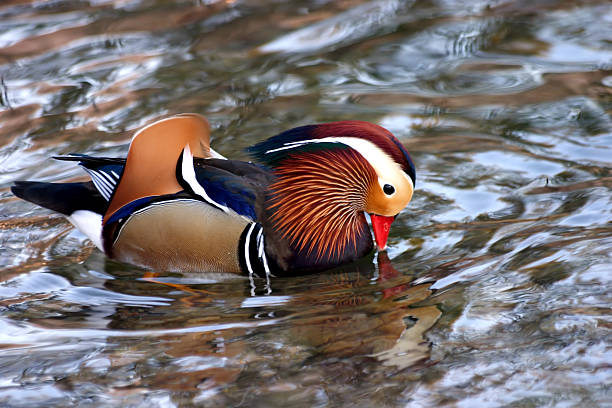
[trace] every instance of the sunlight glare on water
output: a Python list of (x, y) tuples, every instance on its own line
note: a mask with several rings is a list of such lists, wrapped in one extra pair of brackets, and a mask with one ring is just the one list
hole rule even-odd
[[(17, 1), (0, 3), (0, 407), (90, 406), (107, 407), (237, 406), (404, 407), (609, 407), (612, 378), (610, 291), (612, 276), (612, 9), (607, 1), (399, 1), (395, 0), (299, 1)], [(26, 179), (51, 182), (85, 180), (84, 172), (72, 163), (50, 160), (51, 156), (76, 152), (102, 156), (125, 156), (133, 131), (161, 117), (179, 112), (200, 112), (211, 121), (213, 147), (225, 156), (246, 160), (245, 147), (297, 125), (339, 120), (367, 120), (388, 127), (404, 144), (417, 165), (415, 198), (392, 226), (388, 251), (335, 270), (310, 276), (272, 280), (269, 294), (264, 282), (201, 273), (171, 274), (152, 278), (141, 269), (109, 260), (61, 216), (17, 199), (9, 192), (12, 182)]]

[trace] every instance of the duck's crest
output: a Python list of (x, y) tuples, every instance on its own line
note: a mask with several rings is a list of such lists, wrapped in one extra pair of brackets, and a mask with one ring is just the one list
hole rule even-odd
[(286, 157), (288, 153), (294, 153), (306, 148), (315, 149), (328, 147), (313, 143), (314, 138), (313, 134), (314, 128), (318, 125), (307, 125), (290, 129), (248, 148), (247, 151), (256, 159), (270, 166), (275, 167)]
[(189, 113), (174, 116), (160, 120), (149, 125), (138, 131), (132, 139), (128, 153), (125, 167), (120, 180), (110, 199), (109, 207), (104, 216), (104, 223), (118, 210), (129, 203), (146, 197), (177, 193), (183, 189), (176, 179), (176, 167), (178, 159), (187, 144), (194, 157), (208, 158), (212, 156), (209, 145), (210, 139), (210, 128), (207, 120), (201, 115)]
[(248, 148), (248, 152), (256, 159), (272, 167), (277, 167), (279, 163), (291, 154), (324, 150), (333, 147), (338, 148), (344, 138), (354, 138), (366, 140), (374, 144), (387, 154), (393, 159), (411, 179), (414, 185), (416, 179), (415, 168), (410, 156), (399, 140), (390, 132), (382, 127), (372, 123), (363, 121), (340, 121), (335, 122), (297, 127), (286, 131)]

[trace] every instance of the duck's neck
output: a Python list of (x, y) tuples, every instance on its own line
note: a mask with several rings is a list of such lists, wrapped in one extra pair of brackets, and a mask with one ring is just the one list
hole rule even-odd
[[(357, 260), (372, 251), (373, 244), (369, 228), (363, 213), (358, 213), (347, 227), (347, 233), (336, 237), (333, 242), (334, 250), (311, 250), (306, 247), (300, 247), (291, 243), (289, 244), (293, 255), (289, 260), (291, 270), (314, 272), (330, 268)], [(311, 234), (315, 237), (324, 231)]]
[(303, 154), (298, 159), (285, 161), (282, 166), (275, 169), (277, 180), (270, 185), (265, 207), (266, 213), (264, 227), (267, 241), (266, 248), (282, 269), (302, 272), (322, 270), (358, 259), (372, 250), (373, 246), (370, 232), (363, 212), (368, 189), (375, 175), (355, 152), (348, 150), (337, 150), (328, 153), (324, 156)]

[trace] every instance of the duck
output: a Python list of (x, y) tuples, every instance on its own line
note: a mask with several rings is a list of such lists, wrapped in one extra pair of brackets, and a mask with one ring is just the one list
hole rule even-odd
[[(301, 275), (321, 271), (352, 262), (374, 252), (374, 241), (379, 251), (385, 250), (391, 224), (412, 199), (416, 180), (415, 166), (410, 155), (398, 139), (386, 129), (370, 122), (352, 120), (300, 126), (278, 134), (245, 149), (253, 161), (227, 159), (210, 147), (210, 124), (204, 116), (192, 112), (164, 118), (140, 129), (133, 135), (126, 158), (98, 157), (82, 154), (56, 155), (54, 159), (78, 163), (92, 179), (84, 182), (53, 183), (17, 180), (11, 188), (15, 196), (66, 216), (68, 220), (110, 258), (156, 271), (177, 272), (216, 272), (264, 277)], [(374, 239), (365, 214), (369, 215)]]

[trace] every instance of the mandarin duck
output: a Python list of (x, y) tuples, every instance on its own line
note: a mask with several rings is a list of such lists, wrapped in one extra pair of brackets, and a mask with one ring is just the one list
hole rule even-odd
[(198, 114), (182, 114), (160, 120), (141, 129), (133, 136), (126, 159), (77, 155), (59, 156), (55, 159), (78, 162), (91, 177), (89, 182), (59, 183), (17, 181), (11, 189), (16, 196), (64, 215), (98, 247), (111, 258), (159, 271), (193, 271), (255, 274), (261, 276), (284, 276), (316, 272), (353, 261), (371, 252), (374, 248), (365, 213), (369, 213), (377, 247), (381, 250), (385, 249), (390, 226), (397, 215), (411, 200), (415, 183), (415, 168), (410, 156), (400, 142), (387, 130), (375, 124), (359, 121), (345, 121), (296, 127), (246, 149), (261, 164), (226, 159), (209, 147), (210, 130), (207, 120)]

